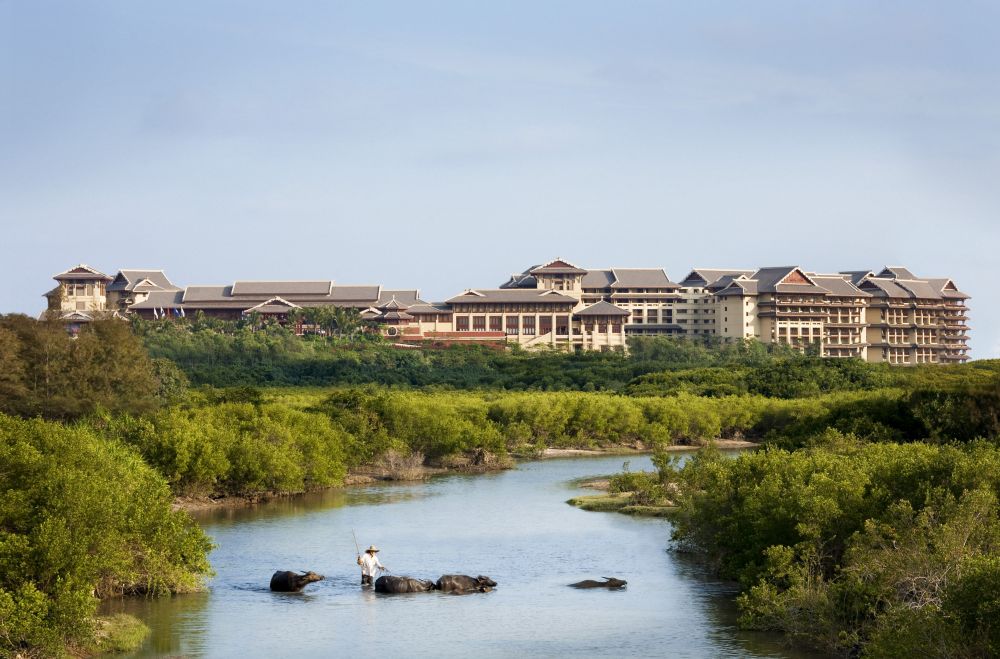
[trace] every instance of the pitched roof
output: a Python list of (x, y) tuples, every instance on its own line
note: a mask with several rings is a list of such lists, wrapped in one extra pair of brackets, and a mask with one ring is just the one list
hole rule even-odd
[(133, 304), (129, 306), (129, 310), (168, 308), (176, 308), (182, 306), (184, 295), (184, 291), (157, 291), (151, 292), (145, 300)]
[(755, 271), (747, 269), (721, 269), (695, 268), (681, 281), (681, 285), (692, 286), (702, 286), (713, 283), (722, 277), (728, 275), (737, 275), (741, 274), (749, 276)]
[(439, 303), (425, 303), (413, 305), (407, 309), (407, 312), (414, 315), (425, 314), (445, 314), (453, 312), (451, 308), (448, 304), (437, 302)]
[(615, 305), (602, 300), (574, 313), (574, 316), (631, 316), (630, 312)]
[(500, 289), (523, 288), (537, 288), (537, 279), (532, 275), (526, 272), (524, 273), (514, 273), (507, 281), (502, 283), (499, 287)]
[(909, 291), (896, 284), (893, 280), (879, 277), (868, 277), (859, 285), (862, 289), (870, 292), (875, 297), (909, 298), (911, 295)]
[(599, 269), (597, 270), (588, 270), (586, 275), (582, 278), (582, 287), (585, 289), (598, 289), (609, 288), (616, 279), (611, 269)]
[(247, 314), (255, 312), (262, 313), (286, 313), (293, 309), (299, 309), (302, 307), (280, 297), (276, 296), (261, 303), (248, 308), (243, 312)]
[(575, 305), (578, 301), (573, 298), (550, 290), (536, 289), (470, 289), (465, 292), (448, 300), (448, 304), (461, 303), (567, 303)]
[(870, 294), (863, 291), (851, 282), (849, 275), (839, 274), (824, 274), (808, 273), (809, 276), (816, 284), (825, 289), (832, 295), (842, 297), (870, 297)]
[(886, 278), (891, 278), (913, 280), (918, 278), (910, 271), (906, 268), (901, 266), (887, 266), (876, 276)]
[(968, 299), (970, 296), (963, 292), (961, 292), (951, 279), (945, 278), (930, 278), (926, 281), (931, 285), (945, 298), (956, 299)]
[(300, 295), (318, 296), (329, 295), (333, 286), (333, 282), (329, 280), (315, 281), (235, 281), (232, 287), (231, 296), (281, 296)]
[(416, 289), (403, 289), (399, 290), (381, 290), (375, 305), (382, 304), (393, 298), (408, 307), (422, 302), (419, 297), (419, 291)]
[(320, 299), (331, 302), (363, 301), (376, 302), (380, 297), (381, 287), (377, 285), (334, 285), (328, 295)]
[(168, 279), (163, 270), (141, 269), (123, 269), (118, 271), (113, 281), (108, 285), (107, 290), (112, 291), (122, 291), (131, 292), (144, 281), (148, 281), (153, 285), (147, 289), (178, 290), (180, 289)]
[(669, 280), (663, 269), (641, 268), (611, 268), (612, 273), (615, 278), (615, 282), (611, 284), (612, 288), (666, 288), (677, 289), (679, 285)]
[(865, 271), (841, 271), (841, 274), (848, 275), (852, 283), (857, 286), (866, 278), (875, 276), (873, 272), (869, 270)]
[(198, 285), (194, 286), (188, 286), (183, 293), (182, 299), (183, 303), (196, 302), (232, 301), (231, 291), (233, 287), (222, 285)]
[(895, 283), (909, 291), (915, 298), (924, 299), (941, 299), (943, 295), (928, 282), (924, 280), (910, 279), (906, 279), (896, 278)]
[(53, 276), (54, 280), (61, 281), (90, 280), (97, 280), (112, 281), (111, 277), (85, 264), (80, 264), (76, 266)]
[(726, 288), (716, 291), (715, 295), (720, 297), (733, 296), (754, 296), (758, 294), (758, 283), (756, 280), (742, 279), (733, 279)]
[(758, 282), (758, 293), (765, 293), (825, 294), (825, 290), (816, 285), (799, 266), (763, 267), (753, 274), (750, 278)]
[(578, 274), (585, 275), (588, 271), (561, 258), (557, 258), (540, 266), (531, 269), (529, 273), (534, 275), (541, 274)]

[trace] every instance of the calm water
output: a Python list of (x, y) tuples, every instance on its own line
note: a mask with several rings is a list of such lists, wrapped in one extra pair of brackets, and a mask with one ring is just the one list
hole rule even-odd
[[(218, 545), (211, 559), (217, 573), (207, 593), (149, 601), (119, 601), (113, 608), (137, 614), (151, 626), (153, 633), (138, 656), (276, 657), (379, 656), (546, 656), (797, 657), (775, 636), (737, 631), (731, 588), (708, 577), (698, 566), (667, 551), (670, 526), (666, 521), (580, 511), (563, 503), (568, 497), (593, 491), (575, 489), (568, 480), (620, 471), (623, 457), (534, 461), (500, 474), (442, 477), (422, 484), (374, 486), (276, 502), (248, 509), (213, 511), (198, 518)], [(500, 583), (493, 593), (460, 596), (432, 593), (386, 596), (360, 590), (352, 528), (363, 548), (372, 542), (382, 548), (381, 559), (395, 574), (434, 579), (444, 573), (486, 574)], [(268, 591), (269, 577), (275, 569), (312, 569), (328, 577), (300, 594), (279, 594)], [(628, 589), (621, 592), (567, 589), (568, 582), (614, 575), (628, 579)], [(632, 469), (650, 468), (648, 457), (632, 458)]]

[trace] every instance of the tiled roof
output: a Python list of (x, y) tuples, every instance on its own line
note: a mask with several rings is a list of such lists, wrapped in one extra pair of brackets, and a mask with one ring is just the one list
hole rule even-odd
[(183, 303), (194, 302), (232, 301), (231, 293), (232, 287), (223, 285), (199, 285), (197, 286), (188, 286), (183, 292)]
[(831, 295), (842, 297), (868, 297), (871, 295), (863, 291), (852, 283), (848, 275), (834, 274), (823, 274), (807, 273), (809, 277), (821, 287), (827, 290)]
[(575, 305), (577, 301), (573, 298), (553, 291), (538, 289), (472, 289), (448, 300), (448, 304), (463, 303), (567, 303)]
[(329, 295), (334, 283), (329, 280), (321, 281), (236, 281), (232, 287), (231, 296), (282, 296), (297, 295), (322, 296)]
[(107, 281), (112, 281), (111, 277), (85, 264), (80, 264), (63, 272), (53, 276), (54, 280), (61, 281), (92, 280), (97, 279)]
[(878, 275), (878, 277), (889, 278), (913, 280), (918, 279), (913, 273), (906, 268), (901, 266), (886, 266)]
[(415, 289), (404, 289), (402, 290), (382, 290), (376, 302), (376, 306), (383, 304), (392, 299), (396, 299), (400, 303), (408, 307), (423, 302), (419, 297), (419, 291)]
[(574, 316), (631, 316), (630, 312), (608, 302), (602, 300), (583, 309), (574, 313)]
[(585, 289), (598, 289), (609, 288), (615, 279), (614, 275), (611, 269), (600, 269), (598, 270), (588, 270), (586, 275), (582, 278), (582, 287)]
[(669, 280), (663, 269), (619, 268), (612, 268), (612, 273), (615, 278), (612, 288), (666, 288), (677, 289), (679, 285)]
[(130, 305), (129, 309), (135, 310), (140, 309), (174, 308), (182, 306), (182, 300), (184, 296), (184, 291), (154, 291), (143, 301)]
[(722, 277), (728, 275), (737, 275), (742, 274), (749, 277), (755, 271), (747, 269), (722, 269), (694, 268), (681, 282), (682, 285), (691, 286), (702, 286), (713, 283)]
[(157, 288), (163, 290), (180, 290), (166, 276), (163, 270), (139, 269), (121, 269), (117, 274), (112, 282), (108, 285), (107, 290), (112, 291), (123, 291), (130, 292), (136, 289), (140, 282), (148, 279), (153, 285), (150, 289)]
[(585, 275), (588, 271), (575, 265), (564, 259), (557, 258), (538, 267), (532, 268), (529, 272), (534, 275), (541, 274), (578, 274)]
[(323, 298), (316, 298), (332, 302), (357, 301), (367, 301), (374, 302), (378, 300), (380, 296), (380, 286), (374, 285), (349, 285), (347, 286), (335, 285), (327, 296)]
[(749, 278), (758, 281), (758, 293), (821, 294), (825, 294), (824, 290), (812, 283), (786, 283), (792, 275), (799, 274), (808, 281), (808, 277), (798, 266), (762, 267)]
[(909, 291), (915, 298), (924, 299), (942, 299), (941, 293), (932, 286), (929, 282), (922, 280), (896, 278), (895, 283)]

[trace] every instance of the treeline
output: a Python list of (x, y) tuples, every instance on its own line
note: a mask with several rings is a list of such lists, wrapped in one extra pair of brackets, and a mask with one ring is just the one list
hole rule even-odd
[(182, 394), (187, 385), (186, 377), (170, 360), (151, 360), (140, 341), (134, 336), (127, 324), (115, 319), (99, 320), (85, 325), (77, 337), (70, 337), (63, 322), (39, 321), (20, 314), (0, 317), (0, 412), (24, 417), (41, 416), (51, 419), (75, 419), (102, 409), (114, 412), (146, 413)]
[[(640, 337), (629, 340), (630, 351), (595, 352), (527, 351), (470, 345), (400, 349), (371, 334), (356, 334), (346, 338), (320, 335), (296, 336), (287, 328), (275, 324), (260, 326), (247, 322), (226, 322), (204, 318), (163, 322), (133, 321), (133, 326), (153, 358), (166, 358), (179, 366), (194, 384), (221, 387), (254, 386), (336, 386), (372, 384), (421, 388), (430, 386), (463, 389), (621, 391), (645, 374), (700, 368), (727, 370), (781, 364), (770, 376), (751, 388), (728, 380), (713, 391), (718, 394), (757, 393), (764, 395), (809, 395), (813, 393), (884, 386), (891, 381), (890, 369), (856, 362), (846, 363), (807, 357), (787, 347), (751, 342), (724, 345), (712, 340)], [(655, 380), (637, 382), (636, 394), (671, 394), (676, 390)], [(789, 364), (809, 367), (796, 375), (797, 386), (773, 382)], [(704, 393), (695, 386), (688, 393)]]
[(741, 581), (745, 589), (739, 600), (743, 627), (786, 632), (799, 640), (847, 656), (894, 657), (980, 657), (1000, 655), (1000, 448), (982, 440), (962, 446), (924, 444), (864, 443), (835, 431), (827, 431), (808, 448), (791, 452), (779, 449), (762, 450), (727, 460), (714, 451), (703, 451), (679, 468), (663, 460), (658, 487), (669, 492), (679, 508), (674, 518), (674, 538), (679, 548), (696, 551), (710, 559), (722, 575)]
[(68, 646), (87, 653), (101, 648), (94, 646), (95, 614), (98, 598), (124, 594), (156, 594), (186, 591), (200, 587), (202, 577), (208, 573), (209, 539), (186, 514), (171, 511), (173, 495), (163, 478), (143, 461), (135, 450), (81, 425), (70, 426), (39, 420), (21, 420), (0, 414), (0, 605), (0, 656), (59, 656)]

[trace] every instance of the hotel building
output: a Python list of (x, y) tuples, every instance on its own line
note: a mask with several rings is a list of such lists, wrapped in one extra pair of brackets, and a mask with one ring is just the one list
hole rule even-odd
[(121, 270), (113, 278), (83, 264), (54, 276), (58, 286), (47, 294), (50, 311), (72, 325), (91, 321), (98, 314), (136, 315), (150, 320), (199, 314), (231, 321), (252, 315), (287, 323), (294, 317), (296, 332), (305, 329), (299, 310), (315, 307), (355, 308), (364, 322), (400, 344), (471, 342), (519, 345), (526, 348), (597, 350), (626, 349), (629, 337), (659, 335), (715, 339), (720, 341), (755, 340), (798, 347), (814, 346), (822, 356), (898, 364), (957, 363), (968, 360), (968, 297), (948, 278), (919, 278), (904, 267), (887, 267), (880, 271), (811, 272), (795, 266), (748, 269), (693, 269), (677, 284), (660, 268), (587, 269), (559, 258), (516, 273), (496, 288), (470, 288), (444, 302), (424, 302), (416, 289), (386, 289), (378, 285), (341, 285), (329, 280), (295, 281), (236, 281), (230, 285), (175, 286), (161, 270)]

